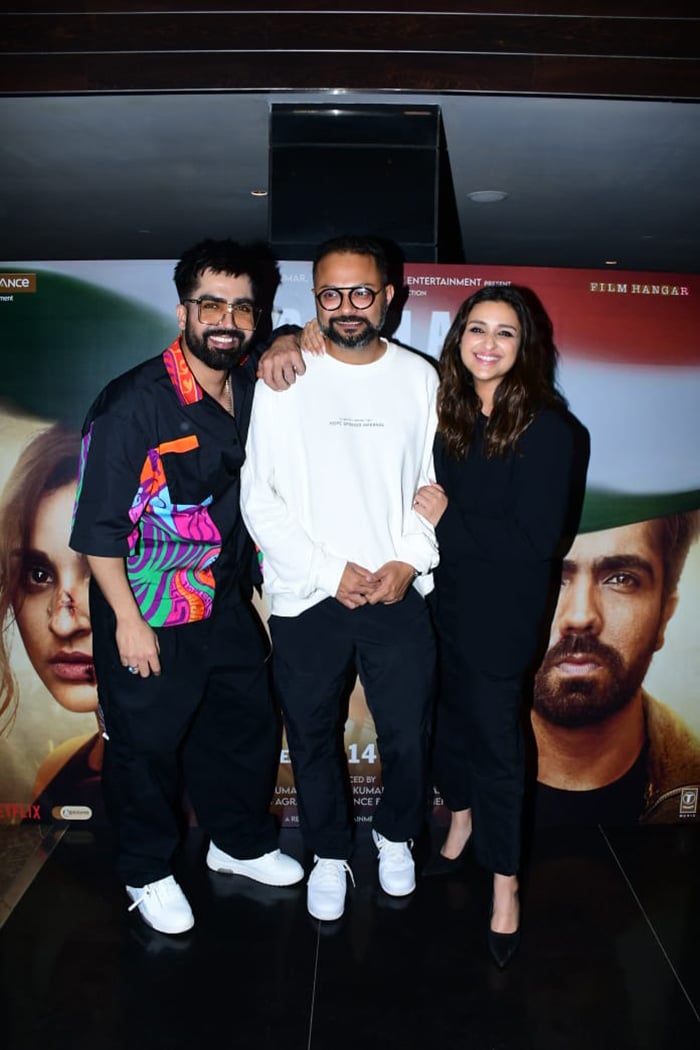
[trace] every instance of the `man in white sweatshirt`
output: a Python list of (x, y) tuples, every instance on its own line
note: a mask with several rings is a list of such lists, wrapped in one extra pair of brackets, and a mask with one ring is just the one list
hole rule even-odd
[(281, 395), (257, 383), (242, 480), (241, 507), (247, 527), (263, 553), (263, 579), (270, 606), (274, 678), (283, 709), (296, 784), (299, 816), (305, 844), (316, 856), (307, 889), (308, 910), (316, 919), (335, 920), (343, 914), (353, 837), (345, 761), (339, 742), (340, 703), (350, 671), (358, 671), (376, 727), (385, 789), (374, 816), (373, 838), (378, 849), (380, 885), (391, 896), (405, 896), (416, 888), (411, 842), (423, 822), (426, 794), (426, 743), (434, 688), (435, 644), (424, 597), (433, 587), (431, 571), (439, 561), (434, 529), (412, 509), (415, 490), (431, 479), (437, 374), (427, 360), (379, 337), (394, 289), (388, 282), (386, 257), (380, 245), (366, 238), (344, 237), (326, 242), (317, 252), (313, 273), (317, 318), (327, 346), (323, 356), (304, 355), (305, 377)]

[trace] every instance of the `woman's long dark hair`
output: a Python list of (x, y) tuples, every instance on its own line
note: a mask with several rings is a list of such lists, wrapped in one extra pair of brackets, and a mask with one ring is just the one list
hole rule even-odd
[(502, 302), (511, 306), (517, 315), (521, 331), (520, 347), (513, 367), (501, 380), (495, 392), (493, 406), (486, 429), (486, 457), (503, 456), (517, 447), (518, 441), (539, 410), (554, 405), (565, 406), (566, 402), (556, 387), (557, 350), (554, 344), (552, 325), (538, 299), (528, 288), (495, 285), (481, 288), (462, 303), (446, 337), (439, 363), (441, 379), (438, 397), (438, 430), (448, 453), (455, 458), (464, 458), (468, 452), (481, 407), (481, 401), (475, 390), (473, 378), (461, 360), (461, 342), (468, 318), (473, 308), (484, 302)]

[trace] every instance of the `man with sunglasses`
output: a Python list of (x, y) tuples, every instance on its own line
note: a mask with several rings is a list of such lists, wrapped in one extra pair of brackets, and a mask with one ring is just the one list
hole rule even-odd
[(255, 299), (260, 264), (256, 257), (232, 241), (207, 240), (186, 251), (175, 268), (180, 335), (163, 353), (110, 382), (90, 408), (83, 430), (83, 453), (71, 546), (87, 555), (92, 574), (90, 604), (98, 694), (105, 739), (104, 784), (108, 809), (117, 834), (118, 870), (134, 907), (149, 925), (163, 933), (183, 933), (194, 924), (191, 907), (172, 874), (172, 857), (181, 839), (178, 803), (183, 785), (199, 822), (211, 839), (206, 860), (211, 870), (245, 876), (270, 885), (289, 885), (303, 878), (301, 865), (277, 849), (275, 828), (268, 811), (279, 755), (278, 726), (268, 684), (269, 643), (251, 604), (252, 590), (260, 578), (255, 550), (239, 514), (239, 479), (254, 389), (256, 358), (249, 354), (258, 316)]
[(379, 855), (379, 885), (391, 896), (406, 896), (416, 887), (411, 841), (422, 827), (426, 795), (425, 756), (434, 677), (435, 645), (424, 597), (432, 588), (431, 571), (438, 561), (434, 529), (412, 509), (415, 490), (430, 479), (437, 379), (435, 369), (422, 358), (380, 337), (392, 291), (383, 249), (371, 239), (344, 236), (325, 243), (317, 252), (313, 274), (317, 319), (326, 342), (325, 355), (304, 355), (305, 377), (281, 395), (258, 383), (242, 479), (241, 508), (251, 534), (263, 553), (264, 586), (270, 606), (274, 681), (281, 700), (296, 785), (299, 820), (305, 843), (316, 859), (307, 887), (308, 911), (317, 919), (332, 921), (343, 915), (353, 822), (348, 811), (347, 773), (338, 734), (342, 700), (349, 676), (358, 671), (376, 727), (383, 772), (383, 796), (375, 811), (373, 836)]

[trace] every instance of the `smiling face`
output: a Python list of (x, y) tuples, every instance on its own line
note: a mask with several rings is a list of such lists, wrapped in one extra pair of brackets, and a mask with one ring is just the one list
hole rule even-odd
[(486, 300), (475, 305), (468, 314), (460, 345), (460, 354), (462, 362), (473, 378), (474, 387), (481, 400), (485, 413), (489, 413), (495, 391), (502, 378), (510, 371), (515, 363), (521, 343), (521, 328), (517, 313), (508, 303)]
[[(325, 289), (331, 288), (344, 289), (342, 301), (336, 310), (326, 310), (317, 302), (317, 319), (322, 332), (328, 341), (328, 353), (341, 359), (362, 363), (366, 360), (372, 360), (378, 355), (381, 346), (379, 338), (393, 294), (393, 285), (384, 286), (377, 262), (372, 256), (348, 252), (332, 252), (319, 260), (316, 266), (313, 291), (316, 296)], [(350, 303), (347, 289), (359, 287), (371, 289), (376, 295), (371, 306), (365, 309), (358, 309)]]
[(649, 522), (578, 536), (563, 564), (561, 590), (551, 630), (549, 648), (536, 677), (534, 699), (535, 712), (555, 725), (574, 727), (598, 724), (627, 705), (639, 692), (654, 652), (662, 646), (665, 627), (676, 606), (676, 594), (663, 597), (663, 564), (656, 530)]
[(68, 544), (76, 484), (68, 484), (46, 495), (39, 503), (30, 536), (28, 549), (23, 552), (19, 591), (15, 605), (15, 618), (28, 656), (41, 680), (61, 706), (70, 711), (83, 712), (96, 710), (97, 702), (94, 667), (92, 659), (92, 637), (88, 601), (89, 568), (85, 558), (69, 549)]
[[(240, 330), (235, 326), (232, 313), (227, 311), (222, 319), (213, 326), (199, 321), (197, 303), (191, 302), (178, 304), (177, 315), (183, 335), (183, 349), (190, 353), (208, 368), (218, 372), (227, 371), (241, 359), (252, 337), (253, 332)], [(253, 305), (253, 291), (251, 279), (246, 275), (232, 276), (206, 269), (202, 274), (195, 289), (191, 292), (191, 299), (207, 296), (229, 302), (245, 302)]]

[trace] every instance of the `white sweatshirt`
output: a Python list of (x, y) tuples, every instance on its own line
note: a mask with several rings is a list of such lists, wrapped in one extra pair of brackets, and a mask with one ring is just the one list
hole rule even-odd
[(276, 392), (257, 382), (244, 466), (241, 475), (241, 509), (247, 528), (262, 552), (264, 585), (273, 615), (294, 616), (336, 593), (348, 560), (372, 571), (393, 560), (405, 561), (423, 574), (413, 584), (423, 596), (433, 589), (431, 570), (439, 563), (434, 528), (412, 509), (416, 488), (433, 480), (432, 447), (436, 424), (437, 373), (422, 357), (389, 342), (381, 359), (366, 365), (351, 365), (328, 355), (303, 355), (307, 371), (288, 391)]

